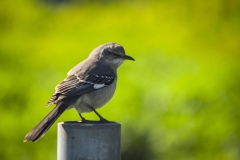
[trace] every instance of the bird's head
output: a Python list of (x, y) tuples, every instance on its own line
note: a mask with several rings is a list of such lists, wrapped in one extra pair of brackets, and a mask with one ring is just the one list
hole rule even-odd
[(112, 43), (107, 43), (100, 46), (93, 50), (93, 51), (90, 56), (93, 56), (99, 59), (99, 60), (103, 60), (107, 62), (107, 64), (111, 65), (112, 66), (117, 68), (118, 67), (122, 64), (124, 60), (133, 60), (135, 59), (130, 56), (126, 55), (124, 49), (120, 44), (114, 43), (110, 42)]

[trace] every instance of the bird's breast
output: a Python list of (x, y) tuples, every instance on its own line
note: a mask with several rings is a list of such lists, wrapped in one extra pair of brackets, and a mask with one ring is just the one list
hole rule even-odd
[(96, 109), (101, 107), (107, 103), (113, 96), (116, 88), (116, 81), (113, 82), (113, 83), (107, 86), (97, 90), (87, 93), (82, 95), (72, 107), (75, 107), (78, 112), (80, 113), (87, 112), (91, 112), (92, 110), (87, 106), (91, 106)]

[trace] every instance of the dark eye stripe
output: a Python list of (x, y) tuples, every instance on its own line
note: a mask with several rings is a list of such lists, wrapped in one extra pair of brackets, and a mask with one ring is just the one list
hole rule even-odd
[(112, 55), (116, 57), (121, 57), (121, 55), (120, 55), (116, 52), (111, 50), (107, 50), (107, 53), (108, 51), (109, 55)]

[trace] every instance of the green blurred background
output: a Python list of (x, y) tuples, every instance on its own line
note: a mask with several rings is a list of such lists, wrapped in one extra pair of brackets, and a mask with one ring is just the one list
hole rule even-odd
[[(123, 45), (127, 53), (135, 58), (135, 62), (126, 61), (118, 70), (119, 78), (117, 90), (112, 100), (104, 107), (98, 110), (107, 119), (122, 123), (122, 160), (240, 160), (240, 0), (234, 0), (166, 0), (132, 1), (88, 0), (80, 1), (54, 0), (50, 1), (30, 0), (19, 1), (7, 0), (0, 2), (0, 74), (1, 78), (0, 89), (0, 116), (1, 120), (0, 139), (0, 160), (51, 160), (56, 159), (57, 123), (55, 123), (48, 133), (38, 143), (22, 143), (23, 137), (53, 108), (44, 106), (53, 93), (55, 85), (65, 78), (68, 70), (87, 57), (92, 50), (99, 45), (109, 42), (116, 42)], [(69, 110), (62, 115), (58, 121), (80, 120), (76, 110)], [(93, 113), (83, 115), (89, 119), (98, 119)]]

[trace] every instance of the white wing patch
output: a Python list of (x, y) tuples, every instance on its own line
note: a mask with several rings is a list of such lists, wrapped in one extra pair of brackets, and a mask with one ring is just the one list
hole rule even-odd
[[(83, 84), (86, 83), (84, 84), (89, 84), (93, 85), (94, 89), (99, 89), (104, 87), (108, 84), (101, 83), (100, 81), (100, 83), (96, 83), (89, 81), (80, 79), (76, 73), (75, 75), (77, 78), (79, 82), (83, 82)], [(100, 78), (107, 80), (106, 82), (109, 82), (113, 80), (115, 78), (112, 76), (104, 76), (106, 75), (102, 76), (98, 75), (93, 75), (99, 79)], [(82, 87), (80, 86), (79, 86), (77, 87)]]
[(99, 89), (104, 87), (106, 85), (104, 84), (95, 84), (94, 87), (94, 89)]

